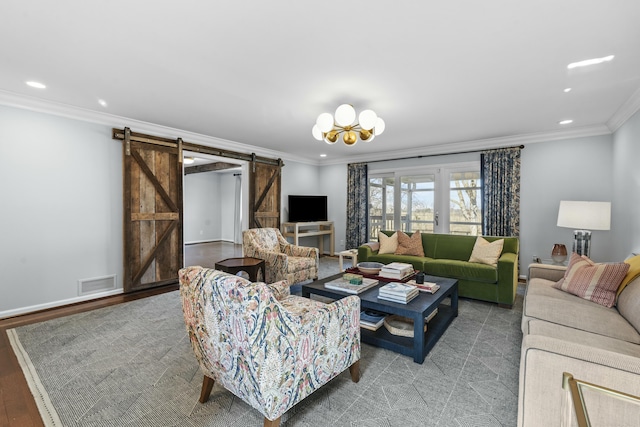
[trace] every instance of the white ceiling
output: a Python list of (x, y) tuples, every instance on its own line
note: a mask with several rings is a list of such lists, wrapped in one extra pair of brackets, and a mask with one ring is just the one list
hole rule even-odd
[[(391, 157), (404, 153), (439, 151), (583, 134), (607, 133), (638, 108), (640, 95), (640, 0), (563, 0), (521, 1), (508, 0), (398, 1), (379, 0), (271, 1), (31, 0), (1, 0), (0, 5), (0, 90), (5, 95), (32, 97), (283, 152), (315, 162), (366, 156)], [(348, 147), (340, 142), (331, 146), (313, 139), (310, 131), (319, 113), (333, 112), (340, 103), (350, 103), (359, 111), (370, 108), (386, 120), (386, 132), (372, 142)], [(571, 71), (566, 68), (570, 62), (614, 54), (613, 62)], [(26, 80), (36, 80), (48, 85), (43, 91), (25, 86)], [(572, 125), (560, 126), (559, 120), (574, 119)], [(107, 101), (107, 108), (98, 104), (98, 98)]]

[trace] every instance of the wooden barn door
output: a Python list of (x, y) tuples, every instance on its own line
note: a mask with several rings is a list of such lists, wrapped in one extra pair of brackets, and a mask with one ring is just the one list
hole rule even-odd
[(249, 199), (249, 228), (280, 228), (281, 171), (282, 161), (279, 159), (277, 164), (269, 164), (253, 161), (250, 166)]
[(127, 127), (123, 140), (124, 158), (124, 291), (128, 292), (175, 283), (178, 279), (177, 272), (183, 265), (182, 196), (182, 141), (156, 141), (133, 138)]

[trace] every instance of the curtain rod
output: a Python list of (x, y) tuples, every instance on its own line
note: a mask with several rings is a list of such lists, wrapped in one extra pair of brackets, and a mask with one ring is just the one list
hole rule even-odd
[(399, 158), (386, 159), (363, 162), (367, 164), (371, 163), (384, 162), (398, 160), (417, 159), (421, 158), (442, 156), (463, 154), (474, 153), (489, 151), (493, 150), (502, 149), (517, 148), (524, 149), (525, 147), (524, 145), (505, 147), (501, 147), (494, 149), (482, 149), (465, 151), (446, 153), (435, 154), (421, 155), (411, 156)]

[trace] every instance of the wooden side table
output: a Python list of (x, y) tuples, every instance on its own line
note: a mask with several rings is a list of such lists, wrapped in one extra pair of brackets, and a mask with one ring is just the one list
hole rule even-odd
[(355, 267), (357, 262), (358, 249), (349, 249), (351, 250), (347, 250), (339, 252), (339, 267), (340, 271), (344, 271), (345, 269), (343, 267), (343, 262), (344, 258), (350, 258), (351, 260), (352, 266)]
[(237, 258), (229, 258), (215, 263), (215, 269), (232, 274), (236, 274), (241, 271), (247, 272), (251, 281), (254, 282), (258, 282), (258, 271), (262, 270), (262, 280), (265, 282), (266, 278), (265, 261), (261, 259), (250, 257), (239, 257)]

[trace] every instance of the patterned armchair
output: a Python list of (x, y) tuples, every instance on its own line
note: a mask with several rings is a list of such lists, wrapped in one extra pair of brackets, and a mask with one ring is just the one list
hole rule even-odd
[(318, 248), (298, 246), (289, 243), (281, 234), (277, 228), (256, 228), (243, 231), (243, 250), (244, 256), (265, 259), (266, 278), (265, 282), (272, 283), (286, 279), (290, 285), (302, 282), (306, 280), (314, 280), (318, 278)]
[(354, 383), (359, 381), (360, 335), (359, 323), (360, 301), (358, 297), (352, 296), (328, 304), (289, 294), (289, 285), (285, 282), (271, 284), (253, 283), (245, 279), (216, 270), (199, 267), (187, 267), (179, 271), (180, 290), (185, 321), (190, 340), (204, 377), (200, 399), (202, 403), (207, 401), (215, 381), (263, 414), (265, 426), (278, 426), (282, 415), (291, 407), (348, 368)]

